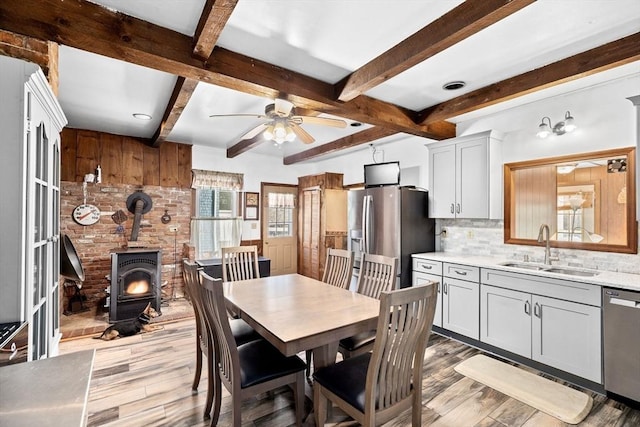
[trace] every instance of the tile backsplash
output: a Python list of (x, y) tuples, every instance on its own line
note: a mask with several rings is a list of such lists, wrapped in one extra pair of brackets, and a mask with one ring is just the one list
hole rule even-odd
[[(526, 255), (531, 262), (542, 262), (544, 258), (544, 246), (533, 246), (504, 244), (503, 220), (437, 219), (437, 230), (446, 229), (446, 236), (440, 238), (440, 250), (465, 255), (492, 256), (523, 261)], [(552, 248), (551, 255), (559, 257), (555, 264), (637, 274), (640, 274), (640, 254), (620, 254), (616, 253)]]

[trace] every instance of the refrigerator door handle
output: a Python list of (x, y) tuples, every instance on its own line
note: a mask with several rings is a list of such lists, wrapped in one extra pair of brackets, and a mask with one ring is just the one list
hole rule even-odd
[(369, 241), (370, 237), (369, 235), (370, 231), (369, 212), (369, 200), (370, 196), (365, 195), (363, 198), (362, 213), (362, 228), (363, 230), (361, 244), (361, 253), (369, 253)]

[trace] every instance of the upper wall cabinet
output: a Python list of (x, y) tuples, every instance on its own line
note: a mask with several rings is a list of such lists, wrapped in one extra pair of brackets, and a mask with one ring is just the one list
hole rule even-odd
[(42, 72), (36, 65), (19, 60), (0, 56), (0, 144), (4, 153), (0, 157), (0, 229), (0, 287), (2, 294), (0, 301), (0, 322), (28, 321), (30, 334), (29, 361), (55, 355), (60, 338), (59, 324), (60, 310), (59, 258), (60, 198), (60, 132), (66, 124), (66, 119)]
[(502, 175), (501, 136), (492, 130), (476, 134), (427, 145), (429, 152), (429, 217), (434, 218), (502, 219)]

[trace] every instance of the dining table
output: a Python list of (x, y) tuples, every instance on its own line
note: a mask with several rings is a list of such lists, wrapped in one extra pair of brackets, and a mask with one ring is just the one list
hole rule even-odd
[(306, 350), (313, 350), (313, 364), (315, 369), (334, 364), (340, 339), (349, 337), (358, 333), (376, 329), (379, 312), (379, 300), (327, 284), (321, 281), (298, 274), (289, 274), (223, 283), (226, 306), (243, 319), (282, 353), (287, 356), (292, 356)]

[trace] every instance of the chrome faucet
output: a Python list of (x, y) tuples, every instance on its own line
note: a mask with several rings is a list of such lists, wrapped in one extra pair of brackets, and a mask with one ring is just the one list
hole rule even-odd
[(550, 230), (548, 224), (542, 224), (539, 230), (539, 234), (537, 239), (538, 243), (545, 243), (545, 251), (544, 264), (551, 265), (552, 259), (557, 261), (557, 258), (552, 258), (550, 255)]

